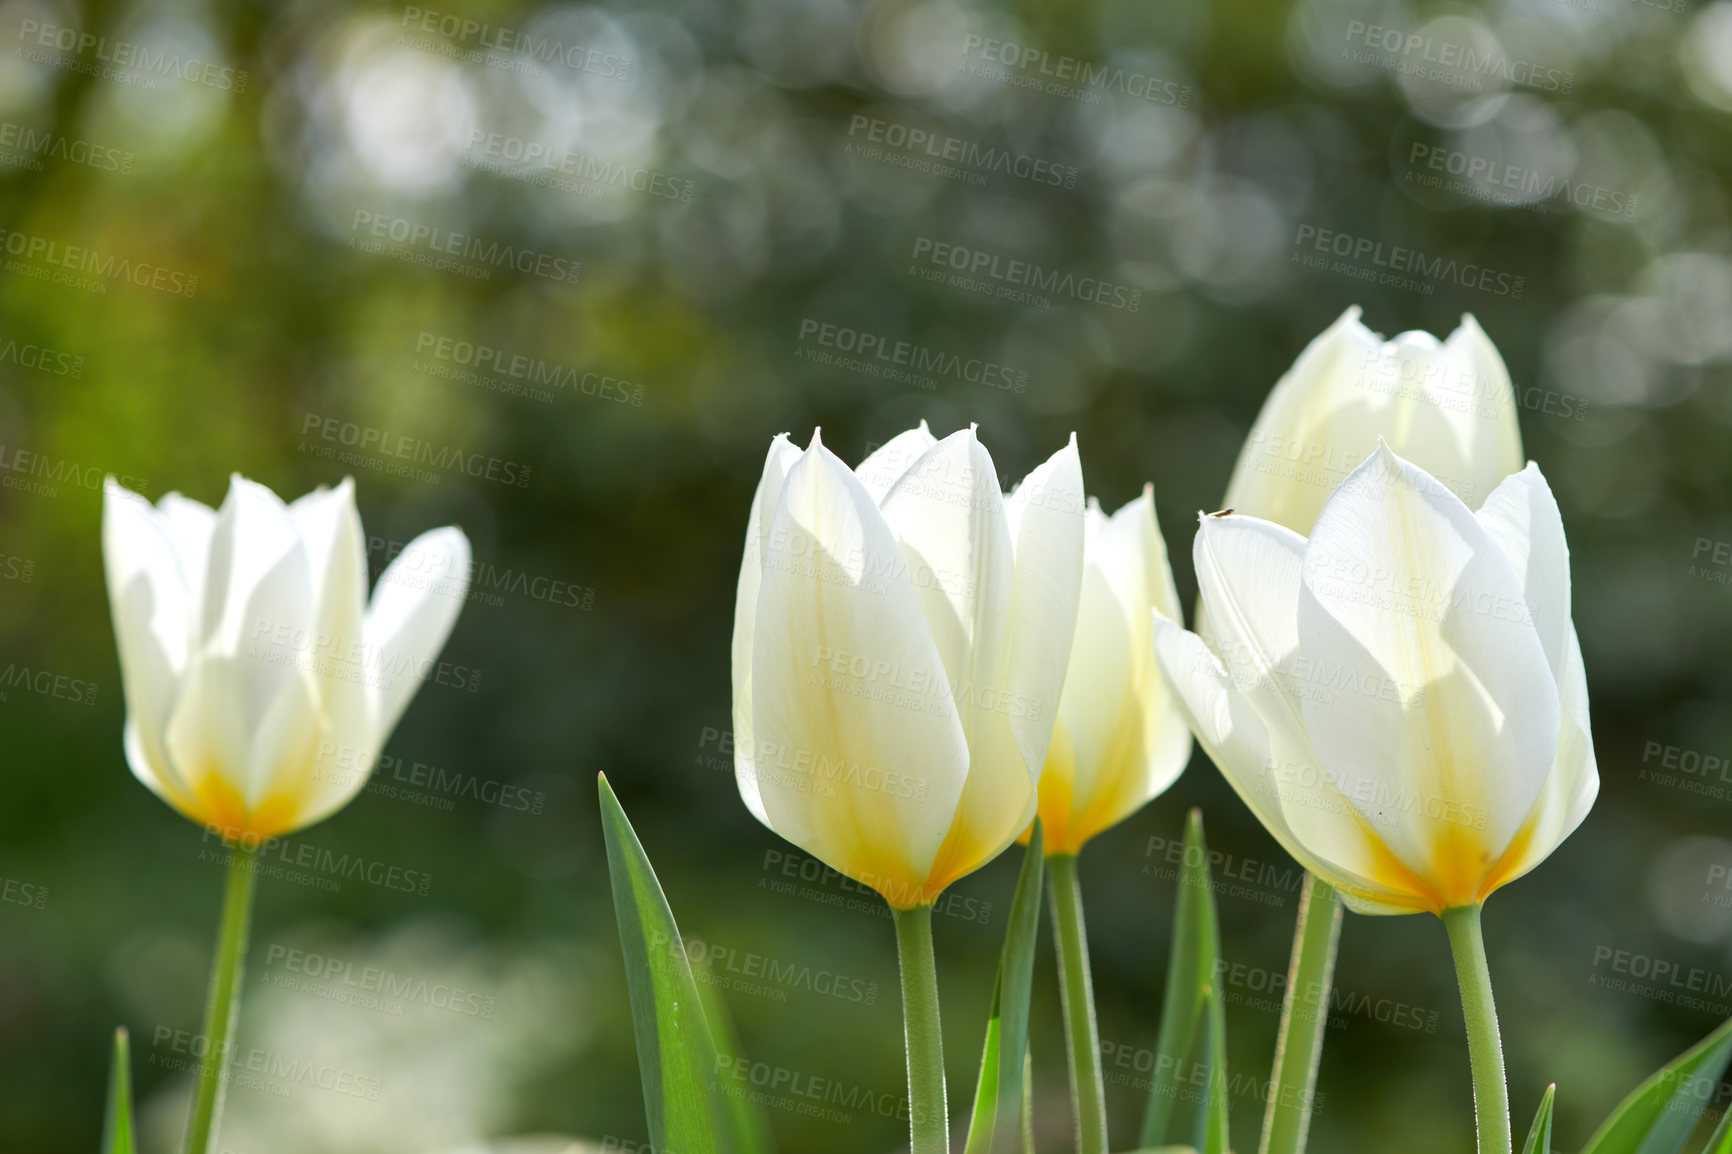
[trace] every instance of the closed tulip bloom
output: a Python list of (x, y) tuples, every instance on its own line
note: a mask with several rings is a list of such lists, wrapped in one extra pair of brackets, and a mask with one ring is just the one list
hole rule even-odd
[(1555, 500), (1538, 468), (1531, 463), (1495, 487), (1476, 513), (1437, 478), (1382, 446), (1327, 499), (1308, 538), (1271, 521), (1235, 514), (1202, 517), (1193, 550), (1203, 601), (1214, 635), (1209, 643), (1164, 617), (1156, 619), (1156, 651), (1200, 742), (1262, 823), (1303, 866), (1336, 887), (1359, 912), (1392, 914), (1473, 907), (1544, 860), (1587, 814), (1598, 788), (1582, 659), (1571, 617), (1567, 544)]
[(996, 857), (1032, 821), (1076, 621), (1082, 570), (1083, 486), (1074, 438), (1006, 498), (991, 458), (970, 428), (936, 441), (923, 424), (890, 440), (852, 471), (814, 437), (803, 453), (779, 435), (772, 444), (748, 520), (732, 641), (736, 780), (746, 805), (766, 826), (839, 871), (875, 889), (899, 910), (929, 905), (947, 885)]
[(236, 475), (219, 511), (171, 492), (155, 506), (110, 479), (104, 492), (103, 553), (127, 709), (123, 748), (134, 775), (186, 817), (243, 844), (291, 832), (332, 815), (360, 791), (387, 738), (448, 637), (467, 592), (470, 553), (466, 537), (456, 528), (435, 529), (412, 542), (385, 571), (369, 604), (364, 540), (351, 481), (316, 490), (287, 505), (268, 489)]
[(1308, 534), (1330, 493), (1382, 443), (1435, 477), (1471, 507), (1478, 507), (1502, 480), (1523, 467), (1516, 401), (1507, 369), (1495, 346), (1470, 314), (1444, 342), (1423, 331), (1405, 332), (1386, 342), (1362, 323), (1355, 305), (1307, 346), (1265, 401), (1237, 461), (1223, 506)]
[(1120, 822), (1171, 786), (1187, 765), (1192, 747), (1191, 732), (1155, 662), (1151, 608), (1174, 620), (1181, 612), (1164, 542), (1158, 526), (1152, 488), (1108, 517), (1091, 498), (1085, 514), (1084, 569), (1076, 628), (1050, 751), (1041, 777), (1039, 810), (1046, 854), (1076, 854), (1089, 839)]

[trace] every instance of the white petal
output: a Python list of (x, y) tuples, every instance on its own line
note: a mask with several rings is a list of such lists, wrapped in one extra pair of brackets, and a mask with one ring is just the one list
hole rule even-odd
[(1331, 692), (1303, 695), (1303, 716), (1314, 750), (1339, 787), (1407, 868), (1432, 888), (1444, 906), (1480, 900), (1480, 889), (1536, 800), (1557, 749), (1560, 721), (1557, 690), (1510, 561), (1458, 497), (1423, 471), (1382, 447), (1329, 499), (1307, 545), (1299, 617), (1301, 645), (1309, 671), (1327, 677)]
[[(314, 607), (313, 624), (327, 658), (311, 665), (325, 741), (376, 755), (375, 741), (380, 733), (374, 693), (365, 676), (358, 676), (345, 656), (365, 652), (364, 616), (367, 598), (365, 544), (351, 480), (346, 479), (335, 489), (320, 488), (295, 501), (289, 508), (308, 558), (313, 585)], [(452, 586), (451, 577), (438, 571), (427, 556), (414, 554), (416, 579)]]
[(1069, 442), (1023, 480), (1005, 503), (1014, 543), (1015, 576), (1010, 605), (1008, 662), (1003, 682), (1013, 704), (1010, 713), (1011, 730), (1035, 781), (1046, 758), (1076, 626), (1083, 573), (1085, 489), (1075, 435)]
[(1456, 491), (1470, 507), (1478, 504), (1506, 477), (1521, 470), (1524, 461), (1515, 394), (1506, 365), (1496, 347), (1472, 315), (1467, 313), (1445, 343), (1451, 363), (1458, 367), (1458, 377), (1474, 381), (1473, 421), (1469, 433), (1471, 447), (1468, 453), (1468, 483)]
[(751, 658), (753, 758), (757, 790), (772, 829), (847, 875), (876, 888), (899, 905), (923, 901), (934, 861), (949, 831), (969, 767), (969, 748), (949, 692), (946, 673), (898, 546), (875, 503), (852, 473), (815, 439), (787, 475), (766, 542)]
[[(1304, 807), (1287, 807), (1282, 802), (1283, 789), (1291, 791), (1298, 778), (1260, 716), (1234, 684), (1232, 677), (1199, 636), (1159, 614), (1153, 615), (1155, 653), (1177, 708), (1210, 758), (1260, 822), (1297, 862), (1355, 899), (1363, 913), (1413, 913), (1413, 904), (1398, 890), (1343, 865), (1341, 859), (1363, 860), (1371, 851), (1350, 825), (1345, 835), (1316, 841), (1324, 852), (1317, 852), (1289, 825), (1288, 812), (1307, 812)], [(1327, 800), (1322, 793), (1306, 794), (1306, 800)], [(1337, 797), (1332, 803), (1338, 810), (1345, 805)]]
[[(471, 550), (467, 537), (457, 527), (442, 527), (417, 536), (382, 573), (365, 613), (363, 628), (367, 680), (374, 688), (375, 742), (381, 748), (441, 652), (466, 600), (471, 570)], [(427, 556), (449, 560), (450, 581), (416, 580), (411, 567)]]
[[(308, 562), (291, 514), (271, 490), (237, 475), (233, 476), (211, 536), (203, 602), (195, 629), (200, 646), (228, 655), (238, 655), (249, 641), (304, 632), (311, 626), (312, 600)], [(248, 680), (275, 687), (276, 678), (255, 676)], [(256, 699), (248, 698), (260, 717), (265, 707)]]
[(164, 745), (180, 679), (186, 669), (193, 605), (172, 543), (149, 503), (110, 478), (105, 485), (102, 531), (103, 556), (127, 710), (127, 753), (132, 772), (159, 794), (184, 809), (190, 796)]
[(868, 456), (855, 471), (856, 476), (875, 502), (881, 504), (895, 482), (937, 443), (923, 419), (916, 428), (899, 433)]
[(1530, 462), (1523, 470), (1508, 477), (1491, 494), (1475, 516), (1506, 555), (1522, 583), (1523, 597), (1532, 615), (1554, 677), (1561, 680), (1568, 636), (1571, 631), (1571, 592), (1568, 546), (1556, 501), (1537, 465)]
[(731, 656), (733, 738), (736, 780), (741, 796), (750, 811), (761, 822), (768, 823), (759, 794), (752, 759), (753, 741), (752, 718), (752, 652), (765, 545), (788, 470), (801, 455), (784, 434), (778, 434), (772, 441), (750, 510), (737, 589)]
[(177, 492), (169, 492), (158, 501), (158, 523), (172, 542), (192, 604), (202, 606), (204, 582), (208, 573), (210, 545), (217, 521), (217, 512), (200, 502), (185, 497)]
[(1532, 812), (1498, 872), (1497, 885), (1518, 878), (1539, 864), (1581, 824), (1597, 797), (1599, 782), (1591, 732), (1585, 671), (1575, 631), (1572, 625), (1566, 634), (1563, 667), (1559, 683), (1563, 720), (1557, 756)]

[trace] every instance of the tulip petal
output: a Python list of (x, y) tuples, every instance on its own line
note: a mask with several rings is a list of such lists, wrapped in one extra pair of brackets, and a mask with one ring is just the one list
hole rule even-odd
[[(457, 527), (442, 527), (416, 536), (382, 573), (365, 612), (363, 626), (366, 682), (374, 687), (375, 745), (381, 749), (443, 648), (467, 596), (472, 555), (467, 537)], [(449, 582), (428, 582), (415, 579), (412, 567), (425, 557), (448, 559)]]
[(179, 680), (186, 668), (194, 605), (185, 584), (185, 576), (157, 511), (142, 497), (125, 489), (111, 478), (105, 484), (102, 529), (103, 556), (127, 711), (125, 747), (130, 768), (143, 783), (183, 812), (194, 803), (186, 786), (165, 747), (166, 732), (174, 707)]
[(924, 420), (915, 428), (899, 433), (869, 455), (855, 470), (855, 474), (875, 502), (882, 505), (884, 499), (896, 482), (937, 443)]
[[(379, 728), (374, 712), (374, 696), (365, 676), (355, 676), (344, 656), (364, 652), (367, 567), (364, 540), (352, 482), (348, 478), (334, 489), (320, 488), (291, 503), (290, 510), (308, 558), (314, 597), (313, 625), (318, 637), (330, 639), (325, 648), (330, 658), (311, 667), (324, 725), (323, 737), (340, 757), (357, 759), (369, 769), (378, 752)], [(436, 562), (443, 559), (405, 552), (397, 560), (413, 560), (415, 580), (451, 588), (451, 575)]]
[[(285, 636), (304, 653), (312, 642), (303, 636), (311, 623), (312, 600), (307, 560), (298, 533), (286, 506), (270, 489), (235, 474), (218, 516), (211, 537), (203, 600), (195, 631), (200, 646), (231, 656), (239, 654), (248, 640), (275, 647), (286, 643), (268, 639)], [(280, 678), (257, 670), (248, 681), (272, 691)], [(261, 716), (267, 706), (259, 694), (247, 697), (252, 716)]]
[(1557, 757), (1533, 810), (1488, 884), (1488, 889), (1506, 884), (1531, 870), (1552, 853), (1583, 821), (1597, 797), (1599, 782), (1590, 728), (1588, 694), (1584, 667), (1575, 629), (1569, 625), (1559, 686), (1563, 722)]
[(1202, 517), (1194, 548), (1196, 567), (1216, 651), (1220, 652), (1235, 695), (1229, 701), (1253, 712), (1266, 733), (1262, 761), (1240, 769), (1247, 787), (1262, 790), (1265, 807), (1279, 805), (1282, 824), (1313, 859), (1330, 863), (1325, 877), (1350, 879), (1342, 885), (1390, 898), (1413, 895), (1422, 888), (1341, 793), (1341, 783), (1312, 748), (1302, 702), (1330, 694), (1330, 687), (1316, 683), (1321, 666), (1299, 647), (1298, 614), (1306, 540), (1282, 526), (1256, 518), (1234, 515)]
[(750, 509), (737, 592), (731, 655), (733, 747), (737, 786), (748, 809), (760, 822), (769, 825), (759, 794), (753, 760), (752, 651), (766, 545), (786, 475), (801, 453), (782, 433), (773, 439)]
[(1473, 902), (1534, 804), (1557, 750), (1561, 722), (1557, 689), (1510, 560), (1461, 500), (1428, 474), (1382, 447), (1328, 501), (1307, 544), (1298, 616), (1302, 650), (1310, 671), (1327, 677), (1331, 692), (1301, 696), (1305, 727), (1320, 762), (1396, 856), (1431, 889), (1442, 907)]
[(813, 444), (788, 472), (775, 511), (762, 570), (751, 657), (753, 760), (759, 797), (771, 828), (840, 871), (878, 890), (899, 907), (929, 902), (928, 877), (947, 834), (969, 770), (969, 747), (948, 688), (947, 673), (896, 540), (865, 487), (814, 435)]
[[(1007, 625), (1009, 646), (1003, 684), (1012, 704), (1009, 723), (1033, 783), (1037, 780), (1046, 756), (1061, 697), (1078, 615), (1083, 575), (1085, 490), (1075, 434), (1067, 444), (1025, 477), (1005, 503), (1006, 517), (1014, 542), (1014, 578)], [(1026, 709), (1015, 706), (1018, 701), (1029, 703)]]
[(1414, 905), (1405, 895), (1313, 851), (1290, 827), (1282, 800), (1283, 782), (1276, 769), (1283, 763), (1268, 727), (1235, 684), (1232, 675), (1200, 637), (1158, 613), (1152, 615), (1156, 659), (1173, 693), (1174, 704), (1209, 757), (1263, 826), (1299, 864), (1352, 897), (1361, 913), (1413, 913)]
[(1568, 547), (1557, 503), (1538, 466), (1530, 462), (1524, 469), (1506, 478), (1491, 494), (1475, 516), (1505, 554), (1521, 580), (1523, 594), (1555, 678), (1561, 681), (1571, 626), (1571, 591)]
[(1493, 342), (1471, 314), (1464, 314), (1458, 328), (1444, 341), (1457, 379), (1473, 382), (1474, 420), (1466, 431), (1471, 446), (1466, 471), (1471, 492), (1457, 492), (1470, 505), (1480, 502), (1480, 494), (1490, 494), (1503, 479), (1521, 470), (1524, 462), (1516, 397), (1506, 364)]

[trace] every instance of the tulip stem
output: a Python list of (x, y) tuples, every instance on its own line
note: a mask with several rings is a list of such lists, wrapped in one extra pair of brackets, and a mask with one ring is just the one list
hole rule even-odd
[(1476, 904), (1447, 909), (1441, 915), (1448, 934), (1462, 1000), (1471, 1065), (1480, 1154), (1512, 1154), (1512, 1143), (1508, 1094), (1500, 1036), (1481, 925), (1481, 905)]
[(1067, 1053), (1073, 1102), (1076, 1116), (1078, 1154), (1106, 1154), (1108, 1147), (1106, 1114), (1097, 1025), (1079, 878), (1074, 854), (1054, 854), (1045, 859), (1052, 883), (1050, 888), (1053, 925), (1058, 961), (1063, 1015), (1066, 1023)]
[(948, 1119), (935, 962), (932, 941), (932, 906), (922, 906), (911, 909), (892, 908), (898, 947), (905, 1028), (911, 1131), (910, 1154), (948, 1154)]
[(232, 1047), (238, 1021), (239, 991), (243, 970), (256, 877), (256, 850), (232, 846), (229, 851), (229, 862), (222, 911), (203, 1027), (204, 1045), (186, 1139), (186, 1154), (207, 1154), (216, 1132), (226, 1082), (225, 1066)]
[(1304, 881), (1278, 1033), (1259, 1154), (1303, 1154), (1306, 1147), (1315, 1087), (1328, 1017), (1334, 969), (1342, 919), (1342, 906), (1336, 890), (1326, 882), (1308, 873)]

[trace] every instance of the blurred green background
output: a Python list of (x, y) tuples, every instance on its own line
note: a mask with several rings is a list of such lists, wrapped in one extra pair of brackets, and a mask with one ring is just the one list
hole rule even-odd
[[(221, 1145), (237, 1154), (423, 1152), (526, 1131), (646, 1138), (593, 789), (598, 770), (616, 784), (687, 932), (725, 977), (775, 965), (801, 979), (744, 978), (725, 994), (752, 1059), (843, 1086), (859, 1105), (838, 1118), (771, 1111), (782, 1149), (850, 1154), (905, 1145), (896, 965), (890, 924), (853, 888), (816, 875), (739, 804), (726, 751), (729, 628), (746, 510), (770, 437), (813, 430), (848, 461), (923, 417), (942, 435), (970, 421), (1012, 479), (1078, 433), (1089, 487), (1110, 509), (1154, 481), (1182, 595), (1192, 600), (1191, 517), (1217, 505), (1242, 438), (1267, 391), (1308, 340), (1354, 302), (1377, 331), (1448, 330), (1472, 311), (1504, 353), (1522, 399), (1523, 439), (1556, 488), (1574, 549), (1575, 611), (1590, 679), (1603, 790), (1587, 823), (1541, 868), (1490, 903), (1486, 930), (1521, 1128), (1549, 1080), (1559, 1082), (1557, 1146), (1571, 1150), (1638, 1079), (1732, 1013), (1732, 585), (1732, 4), (1681, 0), (1449, 3), (1205, 0), (749, 0), (539, 5), (0, 1), (0, 447), (0, 877), (0, 1150), (85, 1152), (97, 1141), (109, 1029), (130, 1026), (149, 1151), (167, 1151), (185, 1116), (184, 1033), (197, 1030), (222, 877), (198, 831), (131, 778), (120, 751), (124, 710), (98, 552), (101, 477), (218, 503), (234, 470), (290, 495), (354, 475), (376, 574), (401, 541), (453, 521), (472, 537), (483, 577), (445, 652), (461, 683), (421, 688), (369, 793), (293, 841), (432, 875), (426, 895), (267, 877), (260, 886), (241, 1037), (265, 1073), (231, 1090)], [(1194, 804), (1240, 882), (1220, 895), (1234, 1071), (1266, 1077), (1299, 875), (1200, 754), (1176, 787), (1083, 855), (1112, 1125), (1123, 1146), (1142, 1111), (1175, 886), (1166, 848)], [(1472, 1143), (1469, 1069), (1443, 931), (1433, 918), (1346, 919), (1313, 1149), (1460, 1152)], [(936, 927), (953, 1110), (967, 1107), (1017, 853), (963, 881)], [(1121, 285), (1113, 300), (1012, 301), (921, 278), (923, 241)], [(1042, 1150), (1068, 1149), (1070, 1122), (1049, 941), (1042, 944), (1033, 1031)], [(1484, 266), (1492, 279), (1379, 281), (1375, 254), (1322, 270), (1300, 262), (1321, 230)], [(987, 383), (962, 369), (906, 381), (839, 363), (825, 324), (1004, 368)], [(361, 437), (491, 458), (522, 485), (447, 469), (407, 477)], [(1236, 1146), (1253, 1147), (1260, 1103), (1234, 1099)]]

